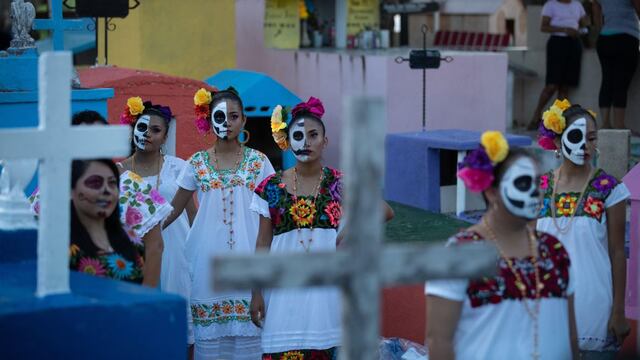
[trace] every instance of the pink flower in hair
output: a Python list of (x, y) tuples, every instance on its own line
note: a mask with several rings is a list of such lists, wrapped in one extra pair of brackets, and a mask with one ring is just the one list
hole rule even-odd
[(545, 150), (555, 150), (558, 148), (557, 147), (553, 139), (549, 137), (545, 136), (542, 136), (538, 138), (538, 143), (541, 148)]
[(481, 192), (485, 190), (490, 187), (493, 182), (494, 178), (492, 171), (489, 171), (467, 167), (463, 167), (458, 171), (457, 176), (462, 179), (468, 189), (472, 192)]
[(322, 102), (318, 99), (314, 97), (310, 97), (307, 102), (303, 102), (295, 106), (291, 112), (294, 117), (298, 112), (305, 111), (310, 113), (318, 118), (322, 118), (325, 112)]
[(209, 121), (205, 118), (200, 117), (195, 120), (195, 125), (197, 129), (200, 134), (205, 134), (209, 132), (211, 127), (211, 125)]

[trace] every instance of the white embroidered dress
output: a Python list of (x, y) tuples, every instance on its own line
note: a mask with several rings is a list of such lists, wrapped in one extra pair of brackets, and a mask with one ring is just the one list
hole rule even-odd
[[(628, 199), (630, 194), (626, 186), (602, 170), (597, 170), (579, 203), (580, 193), (556, 193), (556, 211), (555, 222), (562, 229), (567, 229), (567, 233), (561, 233), (554, 223), (551, 204), (554, 183), (553, 172), (543, 175), (541, 187), (545, 190), (544, 205), (537, 223), (537, 229), (554, 235), (564, 244), (570, 256), (575, 276), (575, 308), (579, 347), (583, 350), (603, 351), (607, 349), (612, 339), (607, 337), (607, 327), (613, 304), (611, 261), (609, 257), (606, 209)], [(571, 215), (576, 212), (572, 220)]]
[[(183, 211), (181, 215), (169, 226), (162, 231), (164, 247), (162, 258), (162, 263), (160, 279), (160, 287), (162, 291), (173, 293), (182, 296), (188, 303), (190, 295), (190, 281), (188, 264), (185, 253), (185, 247), (186, 241), (190, 228), (189, 220), (186, 211)], [(158, 191), (170, 204), (179, 188), (177, 181), (178, 177), (187, 163), (182, 159), (169, 155), (165, 155), (163, 164), (159, 174), (160, 178), (158, 182), (158, 175), (144, 177), (144, 180), (155, 187), (159, 185)], [(189, 324), (188, 344), (194, 343), (193, 335), (193, 331)]]
[[(187, 239), (186, 252), (191, 278), (191, 296), (190, 303), (196, 342), (226, 337), (258, 337), (261, 331), (251, 323), (249, 312), (250, 291), (222, 292), (213, 292), (211, 288), (211, 257), (232, 254), (254, 253), (259, 221), (259, 217), (249, 209), (254, 189), (263, 179), (274, 173), (274, 169), (265, 155), (255, 150), (244, 147), (243, 158), (237, 170), (223, 170), (219, 172), (214, 169), (213, 161), (205, 151), (195, 153), (189, 160), (179, 177), (177, 182), (180, 187), (197, 192), (199, 207), (197, 215)], [(233, 247), (229, 244), (230, 230), (233, 230)], [(233, 213), (232, 229), (228, 223)]]

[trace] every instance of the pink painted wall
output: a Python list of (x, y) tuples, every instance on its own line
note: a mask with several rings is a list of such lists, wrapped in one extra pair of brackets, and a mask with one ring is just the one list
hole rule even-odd
[[(383, 52), (340, 51), (307, 49), (298, 51), (265, 49), (263, 45), (263, 34), (264, 0), (238, 0), (236, 4), (237, 68), (267, 73), (303, 99), (313, 96), (320, 98), (325, 104), (328, 135), (334, 146), (330, 146), (326, 156), (328, 165), (338, 166), (342, 104), (344, 97), (354, 94), (378, 95), (387, 98), (387, 132), (399, 132), (420, 131), (422, 126), (422, 71), (409, 69), (407, 62), (400, 65), (393, 62), (397, 55), (408, 56), (408, 49), (393, 49)], [(455, 57), (452, 63), (443, 63), (439, 70), (427, 70), (427, 129), (461, 128), (475, 130), (506, 130), (506, 96), (507, 56), (502, 53), (482, 53), (448, 52), (443, 54)]]

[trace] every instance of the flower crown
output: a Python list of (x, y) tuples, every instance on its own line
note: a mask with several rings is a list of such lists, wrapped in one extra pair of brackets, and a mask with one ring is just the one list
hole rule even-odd
[[(285, 150), (289, 147), (288, 138), (288, 134), (287, 130), (289, 118), (288, 120), (289, 111), (288, 107), (283, 108), (281, 105), (277, 105), (272, 112), (271, 123), (272, 135), (276, 143), (281, 150)], [(292, 117), (301, 112), (307, 112), (320, 119), (321, 119), (324, 114), (324, 108), (322, 102), (318, 99), (314, 97), (310, 97), (308, 101), (300, 103), (291, 110)]]
[(217, 93), (226, 92), (231, 93), (239, 97), (238, 91), (231, 86), (226, 89), (221, 91), (214, 87), (213, 87), (211, 92), (204, 88), (200, 88), (194, 95), (195, 126), (200, 134), (207, 134), (211, 128), (210, 118), (211, 114), (211, 105), (213, 98)]
[(158, 105), (154, 105), (152, 102), (148, 101), (143, 102), (140, 97), (130, 97), (127, 101), (125, 108), (123, 112), (120, 117), (120, 124), (129, 125), (133, 125), (143, 113), (145, 109), (154, 109), (168, 122), (172, 119), (173, 115), (170, 107), (166, 106)]
[(490, 187), (494, 179), (494, 172), (496, 165), (505, 160), (509, 152), (509, 146), (507, 141), (501, 132), (497, 131), (486, 131), (481, 135), (480, 147), (468, 153), (460, 164), (458, 164), (458, 171), (457, 176), (462, 179), (468, 189), (473, 192), (481, 192)]
[[(567, 126), (567, 122), (565, 116), (562, 114), (573, 105), (566, 99), (562, 100), (555, 100), (552, 106), (548, 110), (543, 113), (543, 120), (539, 126), (538, 143), (544, 150), (557, 150), (557, 147), (554, 141), (555, 138), (563, 133)], [(591, 110), (586, 111), (595, 119), (597, 114)]]

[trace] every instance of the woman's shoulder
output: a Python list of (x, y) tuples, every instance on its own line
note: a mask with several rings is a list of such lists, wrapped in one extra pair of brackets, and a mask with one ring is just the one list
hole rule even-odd
[(260, 184), (256, 187), (255, 192), (260, 195), (263, 193), (268, 186), (279, 186), (280, 188), (284, 188), (284, 184), (280, 185), (282, 182), (283, 171), (279, 170), (263, 179)]
[(541, 231), (537, 231), (538, 245), (539, 250), (542, 255), (545, 253), (555, 259), (560, 259), (565, 261), (569, 261), (569, 256), (566, 249), (560, 240), (553, 235), (549, 233)]
[(268, 158), (265, 154), (260, 151), (253, 148), (247, 147), (245, 147), (247, 156), (250, 158), (256, 158), (260, 160), (260, 161), (264, 161), (268, 159)]
[(484, 241), (484, 237), (472, 226), (472, 227), (466, 229), (462, 229), (457, 233), (450, 237), (447, 242), (447, 246), (465, 244)]

